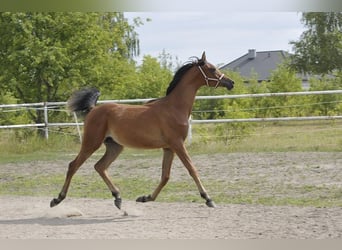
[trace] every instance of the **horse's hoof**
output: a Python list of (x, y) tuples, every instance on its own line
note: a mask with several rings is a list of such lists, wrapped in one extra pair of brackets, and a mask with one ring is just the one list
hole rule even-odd
[(114, 201), (115, 206), (120, 210), (121, 210), (122, 199), (120, 198), (116, 198)]
[(215, 206), (217, 205), (213, 202), (215, 201), (210, 200), (209, 199), (206, 203), (207, 206), (213, 208), (217, 207)]
[(54, 198), (54, 199), (51, 200), (50, 205), (51, 208), (59, 204), (61, 202), (59, 200)]
[(151, 195), (147, 195), (149, 196), (142, 196), (137, 198), (136, 201), (137, 202), (143, 202), (144, 203), (145, 202), (152, 201), (152, 199)]

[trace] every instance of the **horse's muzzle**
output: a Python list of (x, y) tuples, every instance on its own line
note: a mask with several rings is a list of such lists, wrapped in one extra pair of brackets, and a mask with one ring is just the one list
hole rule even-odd
[(234, 85), (234, 81), (229, 79), (222, 79), (221, 82), (222, 86), (223, 85), (229, 90), (233, 89)]

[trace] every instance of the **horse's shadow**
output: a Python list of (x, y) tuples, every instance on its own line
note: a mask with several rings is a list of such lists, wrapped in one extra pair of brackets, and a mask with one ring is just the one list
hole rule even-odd
[(126, 222), (134, 221), (136, 219), (132, 216), (123, 216), (119, 217), (107, 217), (91, 218), (77, 217), (79, 218), (73, 217), (54, 218), (44, 217), (28, 218), (8, 219), (4, 219), (0, 220), (0, 225), (31, 225), (38, 224), (44, 226), (60, 226), (90, 224), (103, 224), (107, 223)]

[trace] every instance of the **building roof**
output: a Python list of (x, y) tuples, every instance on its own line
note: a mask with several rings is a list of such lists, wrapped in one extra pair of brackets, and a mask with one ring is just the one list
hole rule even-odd
[(269, 80), (271, 72), (277, 68), (279, 64), (281, 64), (284, 60), (284, 59), (288, 58), (290, 54), (287, 52), (282, 50), (272, 51), (262, 51), (258, 52), (254, 49), (249, 49), (248, 53), (221, 67), (220, 66), (220, 70), (229, 69), (240, 73), (242, 77), (249, 79), (252, 78), (253, 74), (257, 74), (258, 81)]

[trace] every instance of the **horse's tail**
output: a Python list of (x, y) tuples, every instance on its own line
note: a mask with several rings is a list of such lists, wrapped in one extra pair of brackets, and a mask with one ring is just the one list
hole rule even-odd
[(67, 102), (67, 107), (69, 111), (74, 112), (78, 112), (84, 115), (87, 115), (90, 111), (91, 109), (95, 107), (99, 96), (100, 96), (100, 92), (95, 88), (89, 88), (74, 92)]

